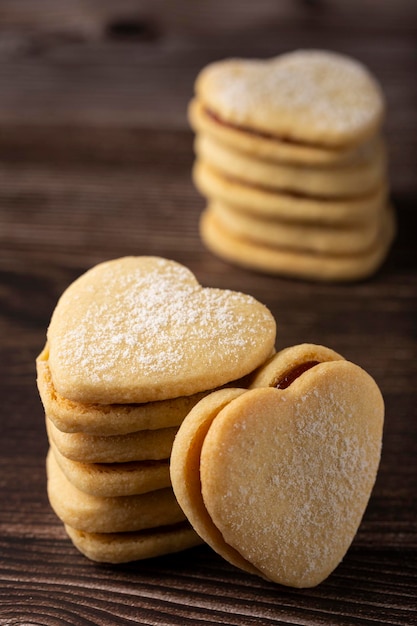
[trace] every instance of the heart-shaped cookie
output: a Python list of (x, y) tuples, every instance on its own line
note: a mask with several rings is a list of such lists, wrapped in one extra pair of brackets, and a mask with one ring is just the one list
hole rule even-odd
[[(197, 532), (220, 554), (232, 563), (275, 582), (296, 587), (312, 587), (325, 579), (341, 561), (355, 536), (373, 488), (380, 457), (384, 409), (383, 399), (376, 383), (363, 369), (331, 352), (329, 362), (319, 362), (310, 356), (303, 363), (298, 349), (293, 371), (286, 369), (274, 381), (275, 387), (259, 387), (247, 391), (226, 389), (207, 396), (187, 416), (177, 435), (171, 457), (171, 478), (178, 501)], [(272, 360), (280, 361), (280, 353)]]
[(250, 296), (237, 292), (201, 287), (192, 273), (179, 263), (156, 257), (125, 257), (98, 265), (77, 279), (62, 295), (53, 314), (48, 331), (49, 363), (53, 385), (59, 394), (73, 401), (85, 403), (141, 403), (188, 395), (220, 386), (246, 375), (264, 362), (273, 350), (276, 329), (275, 320), (267, 308)]
[(320, 50), (299, 50), (266, 60), (244, 59), (227, 59), (210, 64), (201, 71), (196, 82), (196, 97), (206, 110), (218, 121), (244, 131), (255, 133), (264, 137), (281, 139), (319, 147), (326, 146), (334, 148), (356, 144), (373, 134), (381, 123), (384, 107), (384, 101), (380, 87), (364, 66), (355, 60), (342, 55)]

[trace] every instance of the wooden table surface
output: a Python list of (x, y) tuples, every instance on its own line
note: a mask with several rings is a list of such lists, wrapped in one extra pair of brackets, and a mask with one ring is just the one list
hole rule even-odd
[[(2, 403), (0, 454), (0, 626), (22, 625), (223, 624), (233, 625), (272, 624), (417, 624), (417, 363), (416, 334), (417, 295), (416, 272), (417, 185), (416, 48), (417, 4), (412, 0), (371, 2), (270, 0), (213, 2), (0, 0), (0, 378)], [(278, 322), (277, 348), (303, 342), (323, 343), (362, 366), (376, 379), (385, 397), (386, 409), (383, 454), (377, 481), (360, 529), (343, 562), (327, 580), (312, 590), (295, 590), (268, 583), (232, 568), (205, 545), (180, 554), (119, 566), (95, 565), (76, 551), (47, 503), (44, 462), (47, 449), (43, 410), (36, 389), (34, 360), (44, 344), (46, 327), (59, 295), (71, 281), (97, 262), (129, 254), (166, 256), (188, 265), (202, 284), (248, 292), (270, 307)], [(343, 285), (316, 284), (248, 272), (220, 261), (203, 248), (198, 235), (198, 218), (204, 203), (192, 185), (193, 138), (185, 114), (197, 72), (209, 61), (231, 56), (266, 57), (300, 47), (328, 48), (355, 56), (368, 65), (382, 83), (388, 102), (386, 133), (389, 145), (392, 198), (398, 212), (399, 232), (387, 262), (377, 275), (363, 283)]]

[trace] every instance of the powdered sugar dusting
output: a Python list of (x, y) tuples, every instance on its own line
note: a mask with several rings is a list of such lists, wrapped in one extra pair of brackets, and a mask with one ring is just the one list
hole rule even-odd
[[(317, 388), (313, 387), (295, 400), (290, 393), (280, 392), (285, 401), (280, 408), (280, 401), (277, 394), (275, 418), (263, 420), (261, 405), (258, 413), (253, 406), (250, 413), (257, 416), (237, 434), (235, 427), (221, 450), (224, 490), (218, 510), (222, 531), (230, 545), (241, 549), (245, 558), (265, 572), (297, 586), (326, 576), (340, 561), (354, 536), (366, 505), (374, 482), (379, 461), (381, 441), (375, 434), (374, 419), (380, 419), (365, 410), (360, 388), (357, 393), (339, 381), (334, 392), (322, 388), (318, 398)], [(293, 408), (284, 422), (279, 421), (281, 413), (285, 411), (291, 397)], [(239, 484), (238, 490), (231, 489), (230, 484)]]
[(155, 260), (144, 268), (139, 264), (132, 263), (128, 268), (110, 264), (105, 269), (87, 276), (64, 294), (50, 327), (55, 357), (69, 375), (82, 371), (84, 379), (93, 384), (120, 384), (120, 376), (137, 377), (139, 386), (143, 380), (159, 380), (163, 386), (164, 377), (186, 375), (195, 368), (222, 367), (227, 370), (231, 364), (238, 362), (244, 352), (260, 344), (260, 332), (264, 325), (271, 326), (271, 314), (252, 298), (243, 294), (226, 290), (202, 289), (192, 274), (184, 266), (161, 259)]
[(348, 135), (368, 126), (380, 118), (384, 105), (381, 89), (363, 65), (352, 59), (329, 52), (300, 50), (268, 60), (249, 60), (233, 59), (212, 64), (203, 72), (201, 81), (197, 82), (197, 91), (205, 103), (228, 121), (268, 132), (281, 132), (294, 130), (299, 123), (304, 131), (308, 127), (311, 132), (338, 133)]
[(296, 495), (296, 513), (284, 519), (281, 531), (286, 540), (283, 551), (287, 561), (291, 563), (291, 553), (295, 545), (302, 545), (305, 562), (305, 574), (316, 571), (333, 555), (339, 556), (347, 547), (346, 538), (352, 539), (354, 535), (375, 478), (376, 466), (379, 456), (379, 443), (370, 436), (360, 436), (348, 400), (349, 396), (328, 396), (321, 404), (314, 403), (312, 414), (301, 407), (309, 402), (309, 394), (305, 394), (297, 407), (294, 429), (289, 438), (291, 453), (288, 466), (280, 468), (279, 482), (285, 484), (285, 489)]

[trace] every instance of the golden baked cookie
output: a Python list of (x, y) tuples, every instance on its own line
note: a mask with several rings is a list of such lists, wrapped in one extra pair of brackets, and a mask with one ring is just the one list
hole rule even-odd
[(271, 381), (275, 385), (247, 390), (222, 390), (205, 397), (191, 411), (180, 428), (174, 443), (171, 460), (171, 479), (177, 499), (197, 533), (221, 555), (233, 564), (280, 584), (296, 587), (312, 587), (323, 581), (340, 563), (354, 538), (363, 516), (375, 481), (380, 458), (384, 412), (383, 398), (376, 383), (363, 369), (321, 346), (304, 345), (294, 347), (294, 369), (288, 369), (292, 349), (277, 354), (267, 366), (266, 382)]
[(174, 438), (178, 427), (167, 428), (158, 430), (143, 430), (123, 435), (113, 435), (107, 436), (93, 435), (82, 433), (63, 433), (46, 417), (47, 432), (50, 439), (62, 455), (69, 459), (85, 463), (122, 463), (136, 461), (161, 460), (169, 458)]
[(374, 152), (369, 155), (369, 159), (327, 168), (304, 165), (285, 164), (272, 162), (253, 157), (233, 149), (207, 135), (199, 134), (195, 141), (195, 150), (197, 157), (226, 177), (251, 185), (271, 190), (298, 193), (302, 195), (319, 198), (352, 198), (370, 194), (380, 187), (385, 182), (387, 175), (387, 165), (385, 148), (382, 141), (376, 143)]
[(50, 504), (55, 513), (63, 523), (79, 530), (95, 533), (104, 533), (127, 532), (175, 524), (184, 520), (185, 516), (178, 505), (171, 488), (167, 488), (137, 495), (110, 497), (101, 497), (88, 494), (80, 490), (70, 482), (60, 468), (53, 454), (49, 452), (47, 459), (47, 491)]
[(113, 533), (90, 533), (75, 529), (65, 524), (66, 531), (76, 548), (87, 557), (93, 561), (111, 563), (115, 564), (151, 558), (180, 551), (191, 548), (203, 542), (187, 522), (178, 524), (135, 532)]
[(197, 100), (222, 123), (256, 135), (265, 135), (269, 138), (327, 148), (342, 148), (358, 144), (375, 134), (381, 123), (385, 107), (383, 94), (377, 81), (361, 63), (343, 55), (321, 50), (299, 50), (266, 60), (240, 59), (227, 59), (210, 64), (203, 69), (197, 78), (195, 88)]
[(100, 264), (79, 277), (62, 295), (55, 309), (48, 329), (49, 363), (53, 386), (59, 395), (73, 401), (85, 404), (144, 403), (190, 395), (218, 387), (247, 374), (264, 362), (274, 346), (276, 328), (274, 318), (266, 307), (248, 295), (232, 291), (201, 287), (192, 273), (179, 263), (156, 257), (126, 257)]
[(70, 482), (79, 490), (95, 496), (104, 497), (130, 496), (165, 488), (171, 486), (168, 459), (156, 461), (145, 460), (120, 463), (86, 463), (69, 459), (61, 454), (51, 440), (50, 447), (60, 468)]
[(245, 393), (245, 389), (226, 389), (214, 392), (205, 397), (190, 413), (184, 421), (173, 448), (170, 464), (171, 479), (176, 497), (191, 524), (200, 537), (232, 564), (251, 573), (259, 574), (258, 570), (245, 560), (237, 550), (224, 542), (222, 535), (218, 528), (213, 524), (202, 497), (200, 475), (200, 458), (202, 445), (212, 422), (221, 409), (234, 399)]
[(150, 402), (139, 404), (84, 404), (72, 401), (58, 394), (53, 385), (48, 360), (49, 350), (47, 345), (36, 360), (38, 390), (45, 410), (46, 417), (51, 420), (60, 431), (71, 433), (80, 432), (87, 434), (103, 436), (114, 435), (122, 435), (143, 430), (158, 430), (178, 426), (189, 411), (207, 392), (156, 402)]
[(351, 281), (364, 279), (376, 272), (386, 258), (396, 230), (394, 213), (390, 208), (384, 211), (380, 226), (380, 232), (376, 244), (360, 254), (344, 255), (317, 254), (300, 250), (292, 250), (281, 248), (264, 246), (245, 239), (234, 236), (222, 227), (210, 211), (203, 211), (200, 222), (200, 233), (203, 241), (207, 248), (223, 259), (246, 268), (267, 273), (317, 281)]
[(387, 185), (383, 184), (370, 193), (363, 196), (344, 198), (316, 198), (304, 195), (278, 191), (251, 185), (244, 181), (228, 178), (210, 166), (203, 160), (197, 159), (194, 165), (192, 174), (194, 184), (201, 194), (210, 200), (219, 201), (234, 207), (238, 210), (260, 219), (280, 219), (291, 222), (298, 222), (319, 225), (357, 224), (373, 219), (378, 219), (387, 202)]
[(218, 116), (204, 107), (203, 103), (194, 98), (190, 103), (188, 109), (188, 117), (191, 126), (195, 133), (208, 135), (238, 151), (263, 159), (285, 163), (320, 165), (330, 166), (355, 162), (362, 159), (369, 150), (373, 150), (373, 145), (376, 140), (374, 136), (364, 143), (356, 146), (338, 148), (316, 146), (298, 142), (286, 141), (265, 133), (250, 132), (246, 129), (223, 122)]
[(208, 210), (215, 218), (218, 226), (235, 237), (269, 247), (276, 247), (282, 249), (308, 251), (320, 254), (347, 255), (361, 254), (374, 246), (380, 233), (380, 222), (375, 218), (358, 224), (337, 226), (327, 225), (299, 224), (276, 220), (255, 218), (219, 201), (214, 201), (208, 204)]

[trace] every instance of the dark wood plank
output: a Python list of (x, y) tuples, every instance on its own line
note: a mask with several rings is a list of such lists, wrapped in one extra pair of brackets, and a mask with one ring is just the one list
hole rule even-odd
[[(204, 2), (186, 6), (161, 2), (150, 4), (132, 1), (120, 4), (91, 2), (58, 3), (52, 11), (50, 2), (12, 2), (3, 0), (1, 9), (3, 44), (0, 49), (0, 148), (5, 151), (15, 144), (22, 146), (22, 135), (33, 150), (51, 136), (46, 130), (52, 125), (63, 126), (62, 133), (71, 146), (80, 127), (118, 128), (124, 140), (127, 130), (146, 128), (186, 129), (186, 109), (197, 73), (207, 62), (230, 56), (269, 57), (297, 47), (325, 47), (354, 56), (369, 66), (382, 84), (388, 103), (386, 130), (390, 148), (392, 183), (399, 192), (410, 192), (414, 187), (414, 173), (410, 165), (417, 157), (417, 131), (415, 111), (417, 100), (415, 42), (416, 4), (409, 0), (398, 3), (380, 2), (377, 13), (372, 4), (336, 2), (330, 6), (323, 2), (273, 2), (228, 4)], [(121, 33), (115, 35), (110, 26), (121, 22)], [(138, 34), (129, 34), (128, 23), (138, 26)], [(123, 22), (128, 32), (123, 36)]]
[[(39, 0), (35, 3), (31, 0), (1, 0), (0, 16), (3, 27), (8, 30), (18, 29), (43, 35), (47, 32), (84, 34), (85, 38), (100, 34), (109, 34), (109, 23), (137, 23), (141, 20), (152, 19), (163, 26), (163, 31), (182, 38), (201, 36), (208, 33), (211, 37), (214, 30), (219, 33), (238, 34), (246, 30), (263, 30), (282, 24), (287, 25), (293, 23), (306, 26), (301, 20), (309, 20), (329, 26), (336, 25), (347, 30), (354, 27), (355, 31), (374, 33), (383, 30), (406, 33), (415, 30), (416, 6), (414, 0), (397, 0), (395, 4), (387, 0), (379, 2), (377, 10), (373, 3), (366, 3), (356, 0), (347, 3), (343, 0), (332, 0), (331, 4), (321, 0), (302, 0), (295, 2), (284, 0), (278, 3), (273, 0), (258, 0), (256, 5), (248, 0), (224, 3), (220, 0), (203, 0), (198, 3), (178, 2), (174, 4), (166, 0), (156, 0), (151, 3), (140, 0), (121, 0), (116, 4), (111, 0), (75, 0), (69, 3), (64, 0)], [(140, 38), (140, 32), (120, 29), (119, 36)]]

